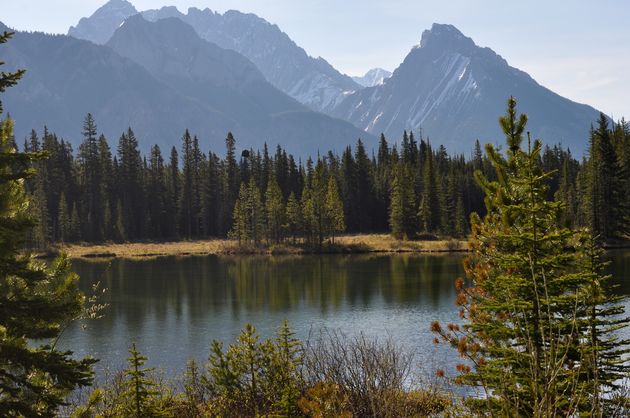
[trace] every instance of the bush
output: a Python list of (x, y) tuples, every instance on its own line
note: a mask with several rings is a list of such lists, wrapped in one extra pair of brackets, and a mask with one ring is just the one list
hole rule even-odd
[[(351, 412), (354, 417), (409, 417), (424, 416), (444, 410), (449, 401), (435, 392), (412, 390), (413, 382), (411, 373), (413, 366), (412, 356), (404, 352), (389, 339), (382, 342), (376, 339), (368, 339), (363, 333), (351, 338), (339, 332), (322, 331), (316, 340), (307, 346), (305, 361), (305, 375), (308, 386), (312, 388), (300, 404), (305, 412), (320, 411), (321, 415), (312, 416), (329, 416), (323, 413), (334, 405), (338, 413)], [(326, 395), (332, 398), (327, 400)], [(324, 381), (326, 386), (321, 386)]]

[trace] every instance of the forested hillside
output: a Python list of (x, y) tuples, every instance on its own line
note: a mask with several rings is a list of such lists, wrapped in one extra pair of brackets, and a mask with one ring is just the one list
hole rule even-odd
[[(429, 140), (404, 131), (401, 141), (381, 137), (377, 151), (371, 151), (359, 140), (354, 147), (347, 147), (341, 155), (330, 152), (301, 161), (281, 148), (239, 149), (237, 139), (227, 133), (225, 155), (219, 155), (224, 150), (206, 149), (195, 135), (187, 130), (183, 133), (180, 147), (163, 150), (155, 144), (148, 155), (141, 155), (135, 133), (130, 129), (121, 135), (116, 144), (99, 134), (95, 119), (88, 113), (83, 126), (83, 141), (77, 150), (45, 128), (41, 135), (34, 131), (23, 147), (28, 151), (44, 151), (49, 158), (38, 163), (38, 174), (28, 184), (41, 220), (31, 239), (33, 247), (44, 247), (53, 242), (88, 242), (186, 239), (230, 236), (240, 241), (252, 243), (294, 241), (317, 245), (341, 232), (364, 233), (389, 231), (397, 238), (465, 237), (469, 231), (469, 215), (473, 212), (484, 214), (483, 193), (474, 180), (476, 170), (490, 178), (493, 170), (478, 141), (469, 156), (449, 154), (443, 146), (434, 148)], [(562, 223), (574, 226), (589, 226), (605, 243), (628, 236), (630, 197), (628, 193), (630, 166), (630, 126), (623, 120), (610, 126), (603, 114), (597, 126), (585, 134), (589, 151), (584, 160), (577, 160), (570, 151), (559, 146), (545, 147), (541, 157), (541, 168), (552, 173), (547, 179), (549, 187), (548, 197), (564, 203)]]

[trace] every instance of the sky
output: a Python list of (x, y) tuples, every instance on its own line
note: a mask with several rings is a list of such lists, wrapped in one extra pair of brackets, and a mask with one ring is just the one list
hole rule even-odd
[[(429, 28), (433, 22), (452, 24), (482, 47), (489, 47), (506, 59), (509, 64), (527, 72), (542, 85), (572, 100), (591, 105), (617, 119), (630, 116), (630, 0), (545, 0), (516, 1), (504, 0), (446, 0), (436, 1), (412, 0), (130, 0), (139, 11), (173, 5), (184, 13), (189, 7), (206, 8), (221, 12), (231, 9), (254, 13), (277, 25), (310, 55), (323, 57), (339, 70), (350, 75), (361, 75), (371, 68), (380, 67), (392, 71), (399, 65), (412, 47), (420, 42), (422, 31)], [(64, 33), (82, 17), (91, 14), (107, 0), (1, 0), (0, 21), (18, 30), (34, 30), (52, 33)]]

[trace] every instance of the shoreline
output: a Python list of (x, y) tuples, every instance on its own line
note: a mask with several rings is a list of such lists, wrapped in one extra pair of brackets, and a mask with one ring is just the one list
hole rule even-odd
[(270, 256), (291, 255), (393, 253), (415, 253), (420, 254), (469, 252), (469, 242), (464, 239), (421, 240), (416, 241), (408, 240), (398, 240), (387, 234), (366, 234), (364, 235), (346, 235), (335, 238), (335, 244), (325, 243), (321, 249), (313, 248), (298, 244), (285, 243), (281, 244), (263, 244), (259, 246), (248, 245), (240, 246), (235, 240), (222, 239), (158, 242), (145, 242), (86, 244), (82, 243), (51, 246), (48, 250), (36, 255), (41, 258), (51, 257), (63, 252), (67, 254), (72, 259), (97, 259), (126, 258), (132, 259), (174, 256), (233, 255), (266, 255)]

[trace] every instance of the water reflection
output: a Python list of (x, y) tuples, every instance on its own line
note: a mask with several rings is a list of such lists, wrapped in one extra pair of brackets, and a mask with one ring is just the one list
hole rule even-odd
[[(325, 327), (337, 328), (349, 333), (361, 331), (374, 336), (391, 336), (399, 343), (414, 351), (418, 360), (430, 369), (451, 360), (445, 350), (437, 351), (431, 342), (433, 337), (428, 330), (431, 320), (458, 321), (453, 280), (462, 274), (462, 255), (344, 255), (298, 257), (231, 257), (217, 256), (177, 258), (173, 257), (142, 261), (116, 260), (109, 262), (74, 261), (74, 267), (81, 277), (81, 287), (87, 292), (97, 280), (109, 290), (104, 299), (110, 305), (103, 318), (90, 324), (86, 331), (75, 325), (64, 335), (63, 344), (81, 355), (89, 354), (101, 359), (100, 369), (121, 367), (127, 355), (126, 349), (133, 341), (149, 356), (151, 364), (160, 366), (169, 371), (180, 371), (189, 357), (205, 361), (211, 339), (232, 340), (247, 321), (254, 323), (263, 336), (271, 335), (284, 319), (288, 319), (301, 338), (307, 338), (310, 330)], [(619, 277), (630, 270), (630, 250), (613, 254), (611, 268)], [(617, 278), (622, 293), (630, 294), (630, 282)]]

